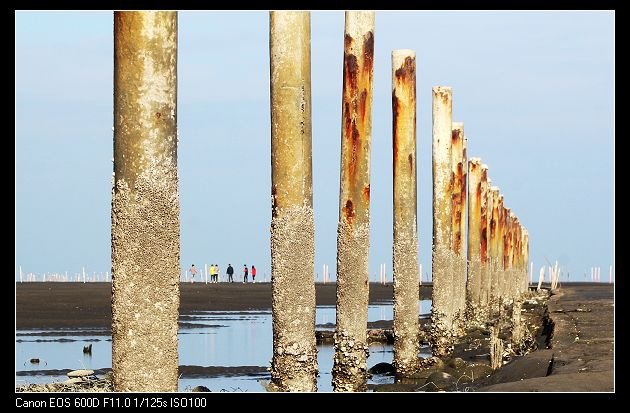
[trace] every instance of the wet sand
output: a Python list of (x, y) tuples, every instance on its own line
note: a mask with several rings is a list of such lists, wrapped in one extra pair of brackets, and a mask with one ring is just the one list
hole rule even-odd
[[(92, 328), (111, 329), (111, 283), (82, 283), (34, 282), (34, 283), (16, 283), (16, 329), (75, 329)], [(230, 311), (271, 310), (271, 283), (234, 283), (198, 284), (182, 283), (180, 291), (180, 323), (187, 321), (187, 315), (200, 311)], [(334, 283), (316, 284), (316, 297), (317, 305), (335, 305), (336, 292)], [(392, 284), (385, 286), (375, 283), (370, 283), (370, 304), (394, 299)], [(420, 298), (431, 299), (431, 283), (420, 288)]]
[(540, 349), (504, 366), (499, 372), (490, 377), (486, 386), (479, 387), (478, 391), (506, 392), (609, 392), (615, 391), (614, 384), (614, 293), (612, 285), (595, 283), (575, 283), (564, 285), (551, 296), (548, 303), (548, 309), (553, 328), (549, 349)]

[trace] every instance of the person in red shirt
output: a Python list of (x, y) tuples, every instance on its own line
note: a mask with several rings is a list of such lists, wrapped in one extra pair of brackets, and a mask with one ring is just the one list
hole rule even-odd
[(252, 282), (254, 282), (255, 284), (256, 270), (256, 269), (254, 265), (253, 264), (251, 270), (252, 278)]

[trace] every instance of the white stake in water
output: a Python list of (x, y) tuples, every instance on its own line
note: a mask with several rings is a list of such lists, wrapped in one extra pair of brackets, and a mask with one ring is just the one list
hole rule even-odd
[(386, 267), (386, 263), (384, 263), (383, 266), (384, 282), (385, 285), (387, 282)]
[(20, 283), (24, 282), (23, 281), (23, 275), (21, 265), (19, 268)]

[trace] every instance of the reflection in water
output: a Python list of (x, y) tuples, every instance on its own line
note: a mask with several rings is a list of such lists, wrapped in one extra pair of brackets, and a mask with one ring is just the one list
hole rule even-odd
[[(179, 365), (185, 365), (234, 367), (239, 366), (269, 366), (272, 354), (272, 323), (270, 311), (222, 312), (198, 312), (185, 321), (194, 324), (212, 324), (218, 327), (182, 328), (179, 333)], [(27, 331), (19, 331), (16, 343), (16, 372), (59, 369), (94, 369), (111, 368), (111, 338), (101, 335), (53, 336), (21, 335)], [(202, 384), (214, 391), (265, 391), (261, 382), (271, 378), (267, 375), (262, 378), (258, 376), (245, 376), (202, 378), (180, 378), (179, 391), (185, 391)], [(332, 391), (331, 380), (334, 349), (329, 345), (322, 345), (318, 347), (319, 374), (318, 391)], [(381, 362), (392, 363), (393, 351), (391, 344), (372, 344), (370, 348), (369, 367)], [(391, 303), (368, 306), (368, 322), (393, 319), (393, 311)], [(26, 376), (16, 374), (16, 385), (27, 383), (44, 383), (66, 380), (65, 376), (48, 375)], [(335, 324), (335, 306), (319, 306), (316, 312), (316, 324)], [(420, 315), (427, 315), (430, 311), (431, 300), (420, 300)], [(91, 354), (82, 353), (87, 341), (93, 344)], [(379, 383), (394, 381), (392, 377), (378, 377)], [(30, 364), (30, 358), (40, 358), (40, 364)], [(427, 357), (429, 350), (424, 348), (420, 354)], [(28, 333), (42, 333), (42, 330), (29, 330)]]

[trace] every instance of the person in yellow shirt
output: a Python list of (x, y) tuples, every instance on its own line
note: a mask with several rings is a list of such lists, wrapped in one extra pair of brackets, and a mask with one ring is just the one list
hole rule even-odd
[(210, 267), (209, 272), (210, 270), (210, 281), (213, 282), (215, 281), (215, 269), (214, 264), (211, 264)]

